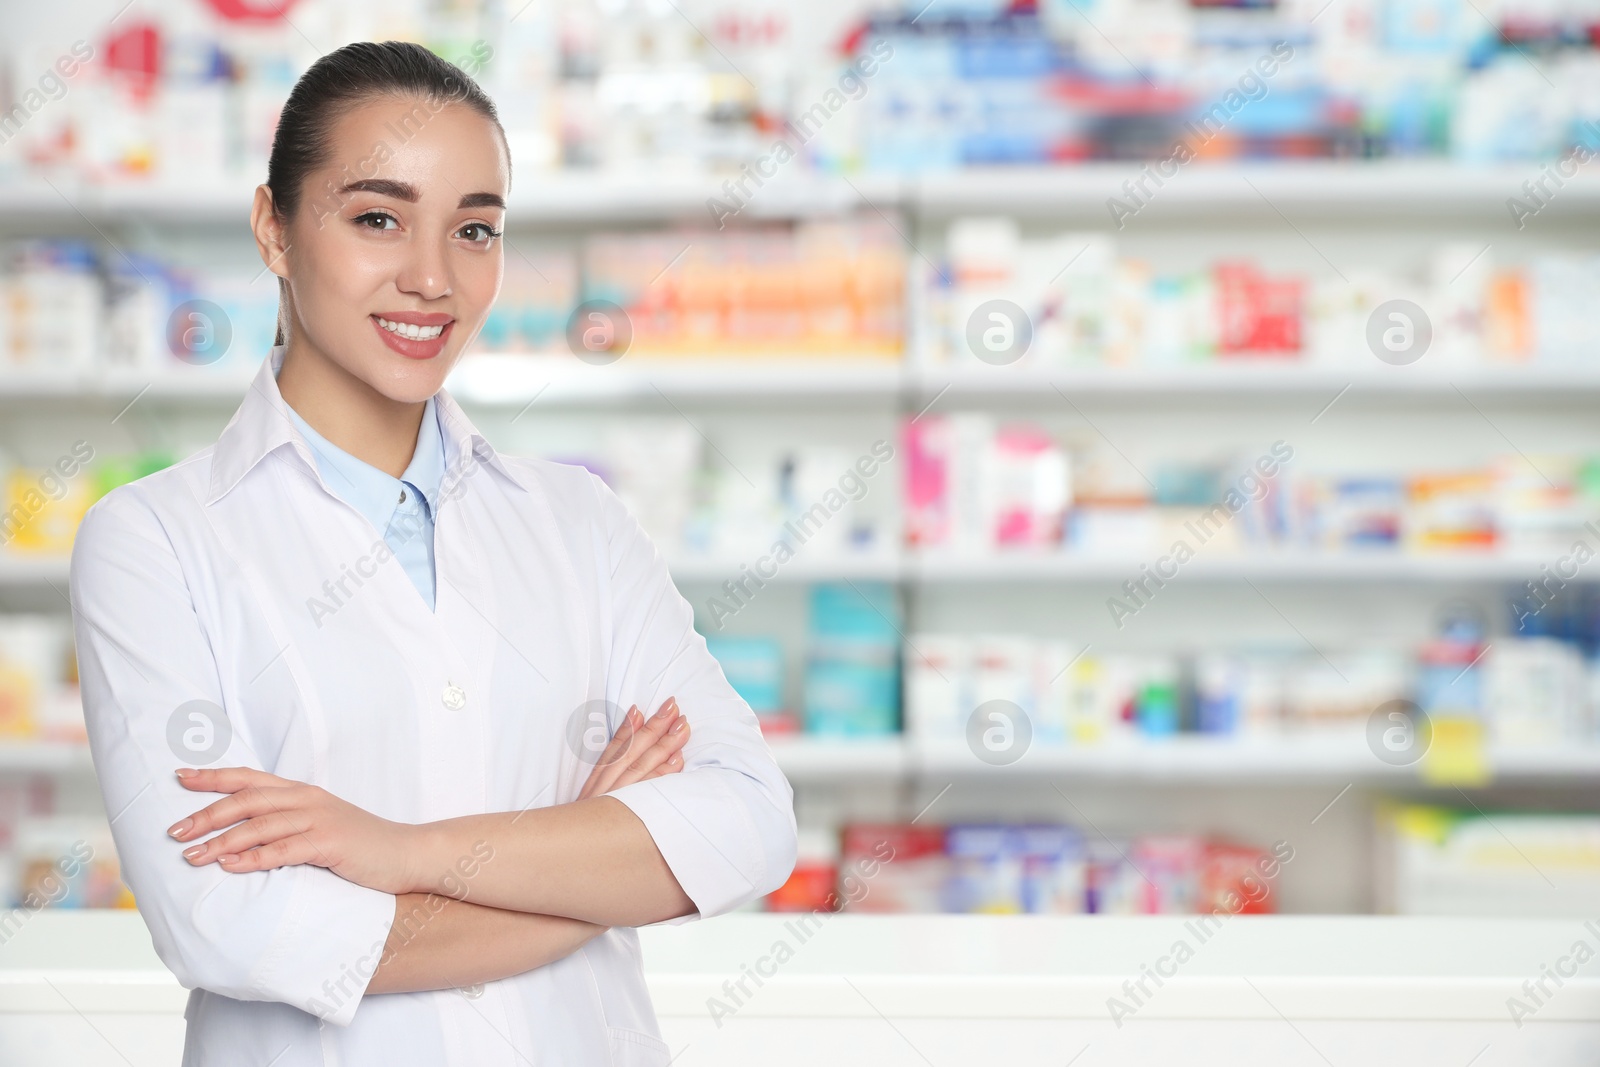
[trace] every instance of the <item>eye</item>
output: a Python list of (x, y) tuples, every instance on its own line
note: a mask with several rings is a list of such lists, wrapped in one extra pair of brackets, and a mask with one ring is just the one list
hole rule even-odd
[(495, 230), (483, 222), (470, 222), (457, 231), (457, 236), (475, 244), (487, 244), (493, 240), (502, 236), (503, 231)]
[[(392, 228), (398, 228), (398, 222), (394, 217), (386, 212), (377, 210), (364, 213), (355, 217), (352, 222), (359, 226), (376, 230), (386, 230)], [(392, 222), (393, 226), (385, 225)]]

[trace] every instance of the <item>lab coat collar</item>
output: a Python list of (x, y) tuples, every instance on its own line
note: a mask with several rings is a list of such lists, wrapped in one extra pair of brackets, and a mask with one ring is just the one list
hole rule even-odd
[[(243, 401), (222, 432), (214, 448), (208, 502), (208, 506), (223, 498), (264, 457), (283, 446), (291, 447), (314, 478), (320, 478), (314, 456), (290, 419), (289, 409), (278, 388), (277, 377), (287, 346), (273, 346), (251, 383)], [(435, 405), (445, 449), (446, 481), (459, 480), (468, 462), (481, 462), (519, 489), (529, 490), (521, 476), (511, 470), (446, 390), (441, 388), (435, 395)]]

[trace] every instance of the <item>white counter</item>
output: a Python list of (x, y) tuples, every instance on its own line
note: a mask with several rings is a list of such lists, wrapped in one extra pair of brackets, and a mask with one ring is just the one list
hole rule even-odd
[[(736, 914), (705, 922), (641, 930), (647, 971), (662, 1027), (681, 1067), (843, 1065), (1069, 1064), (1237, 1063), (1480, 1067), (1600, 1063), (1600, 921), (1477, 921), (1453, 919), (1233, 917), (1207, 930), (1180, 918), (841, 915), (816, 917)], [(134, 913), (40, 912), (0, 943), (0, 1065), (176, 1065), (181, 1049), (185, 993), (155, 957), (143, 924)], [(1518, 1026), (1513, 998), (1527, 1009)]]

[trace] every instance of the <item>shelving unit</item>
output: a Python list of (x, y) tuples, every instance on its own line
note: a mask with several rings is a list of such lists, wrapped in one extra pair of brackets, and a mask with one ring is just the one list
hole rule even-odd
[[(1375, 552), (1368, 555), (1287, 552), (1279, 554), (1220, 554), (1183, 565), (1182, 579), (1211, 582), (1261, 581), (1306, 583), (1389, 582), (1421, 585), (1447, 583), (1516, 583), (1537, 575), (1549, 559), (1462, 553), (1451, 557)], [(927, 584), (1022, 583), (1120, 583), (1150, 560), (1137, 556), (1084, 556), (1065, 552), (991, 557), (884, 552), (835, 557), (799, 555), (767, 581), (802, 583), (851, 579)], [(64, 589), (69, 575), (68, 560), (56, 557), (24, 558), (0, 556), (0, 590), (54, 584)], [(669, 559), (671, 573), (679, 583), (720, 583), (739, 574), (752, 558), (693, 556)]]
[[(1411, 787), (1428, 784), (1420, 766), (1393, 767), (1375, 760), (1358, 737), (1286, 737), (1280, 740), (1243, 742), (1221, 738), (1183, 736), (1147, 742), (1118, 744), (1034, 745), (1018, 762), (1000, 767), (978, 760), (962, 742), (914, 743), (897, 738), (774, 738), (768, 743), (790, 781), (805, 786), (855, 781), (944, 783), (949, 780), (1038, 783), (1051, 781), (1172, 783), (1210, 786), (1295, 784), (1321, 788), (1360, 784)], [(1528, 785), (1548, 779), (1590, 785), (1600, 783), (1600, 745), (1491, 746), (1484, 754), (1490, 783)], [(91, 773), (93, 768), (87, 744), (62, 741), (7, 740), (0, 743), (0, 773)]]
[[(494, 352), (468, 356), (448, 387), (499, 446), (532, 451), (551, 440), (589, 440), (605, 419), (684, 418), (737, 456), (767, 456), (776, 440), (828, 440), (856, 450), (923, 411), (988, 410), (1090, 433), (1084, 419), (1119, 445), (1198, 449), (1234, 431), (1290, 436), (1309, 458), (1410, 450), (1423, 457), (1527, 451), (1570, 440), (1599, 452), (1600, 370), (1593, 366), (1384, 366), (1363, 352), (1327, 353), (1292, 361), (1262, 357), (1159, 367), (939, 364), (914, 324), (904, 363), (842, 352), (829, 357), (670, 360), (632, 352), (611, 365)], [(786, 175), (764, 187), (741, 218), (786, 219), (859, 211), (890, 217), (909, 243), (915, 271), (935, 257), (950, 219), (965, 214), (1013, 214), (1034, 231), (1103, 231), (1147, 256), (1192, 263), (1214, 253), (1258, 248), (1312, 274), (1370, 258), (1411, 263), (1432, 241), (1463, 235), (1514, 257), (1533, 247), (1581, 247), (1600, 216), (1600, 176), (1581, 172), (1525, 230), (1517, 230), (1504, 205), (1538, 166), (1464, 168), (1442, 163), (1318, 163), (1218, 167), (1195, 162), (1164, 184), (1147, 207), (1118, 231), (1104, 205), (1141, 166), (1109, 164), (864, 178)], [(1150, 826), (1216, 830), (1253, 841), (1292, 838), (1306, 853), (1285, 876), (1286, 909), (1361, 911), (1374, 802), (1387, 792), (1459, 798), (1454, 789), (1375, 759), (1360, 737), (1250, 740), (1186, 736), (1134, 745), (1035, 746), (1013, 766), (979, 762), (959, 739), (931, 746), (899, 739), (772, 739), (802, 809), (865, 819), (1020, 817), (1087, 819), (1110, 833)], [(1381, 644), (1416, 634), (1436, 602), (1463, 597), (1493, 608), (1497, 591), (1534, 577), (1548, 558), (1498, 555), (1228, 553), (1201, 552), (1136, 629), (1140, 647), (1193, 647), (1247, 635), (1323, 642), (1364, 624)], [(1124, 640), (1106, 621), (1103, 603), (1148, 557), (1052, 553), (967, 556), (886, 548), (857, 558), (800, 552), (731, 630), (775, 633), (792, 649), (803, 640), (804, 586), (820, 580), (896, 582), (906, 605), (905, 632), (1036, 632), (1055, 627), (1099, 648)], [(217, 368), (179, 367), (150, 375), (130, 369), (0, 379), (0, 411), (18, 428), (87, 426), (110, 442), (212, 439), (242, 396), (250, 376)], [(245, 244), (250, 185), (197, 189), (48, 187), (0, 187), (0, 235), (180, 232)], [(589, 175), (517, 176), (509, 223), (511, 241), (604, 228), (706, 226), (721, 179), (657, 174), (627, 180)], [(1600, 797), (1600, 744), (1489, 749), (1490, 784), (1462, 787), (1487, 806), (1506, 793), (1559, 803)], [(67, 561), (0, 554), (0, 608), (66, 611)], [(0, 743), (0, 774), (58, 775), (90, 798), (92, 767), (84, 745)], [(696, 606), (755, 558), (725, 554), (670, 559), (673, 576)], [(915, 282), (907, 303), (914, 322), (924, 309)], [(1270, 607), (1244, 582), (1269, 583)], [(1228, 597), (1249, 598), (1255, 615), (1233, 609)]]

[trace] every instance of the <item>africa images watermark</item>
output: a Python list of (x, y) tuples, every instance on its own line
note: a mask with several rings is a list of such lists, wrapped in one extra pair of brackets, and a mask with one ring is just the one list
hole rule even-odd
[[(447, 894), (429, 893), (407, 913), (396, 915), (384, 936), (375, 939), (368, 953), (360, 957), (354, 964), (342, 964), (338, 979), (328, 978), (321, 990), (329, 1002), (314, 997), (306, 1009), (324, 1018), (337, 1012), (343, 1004), (366, 989), (372, 976), (380, 965), (389, 962), (416, 937), (432, 918), (438, 915), (450, 900), (467, 900), (469, 895), (466, 882), (474, 877), (495, 855), (493, 846), (481, 839), (472, 844), (471, 853), (459, 858), (453, 868), (445, 870), (441, 883)], [(385, 947), (396, 937), (398, 942), (392, 947)]]
[(56, 860), (23, 896), (19, 904), (0, 915), (0, 945), (7, 943), (38, 912), (64, 899), (71, 891), (71, 880), (77, 877), (80, 871), (95, 859), (95, 851), (92, 845), (80, 839), (71, 846), (68, 854)]
[(0, 146), (8, 143), (19, 134), (29, 120), (51, 102), (64, 98), (69, 90), (67, 79), (73, 78), (94, 56), (94, 49), (82, 39), (71, 44), (69, 53), (61, 55), (37, 80), (37, 84), (22, 91), (9, 111), (0, 111)]
[[(1571, 947), (1568, 953), (1556, 959), (1554, 965), (1542, 963), (1540, 977), (1527, 980), (1521, 986), (1522, 997), (1507, 997), (1506, 1006), (1510, 1017), (1518, 1029), (1541, 1010), (1565, 984), (1565, 980), (1576, 977), (1578, 969), (1596, 956), (1596, 949), (1587, 938), (1579, 938)], [(1593, 919), (1585, 921), (1584, 928), (1600, 945), (1600, 926)]]
[(861, 100), (868, 91), (868, 81), (894, 54), (893, 45), (880, 38), (872, 44), (868, 52), (848, 64), (838, 79), (837, 86), (828, 88), (817, 102), (785, 124), (798, 145), (791, 145), (786, 137), (774, 141), (768, 152), (743, 165), (739, 178), (726, 180), (721, 188), (728, 201), (712, 197), (707, 199), (706, 206), (719, 231), (725, 227), (727, 220), (736, 216), (748, 205), (754, 194), (748, 186), (752, 181), (758, 189), (776, 175), (782, 166), (798, 155), (798, 148), (806, 145), (849, 100)]
[[(1294, 455), (1293, 447), (1281, 440), (1273, 443), (1269, 452), (1260, 456), (1252, 467), (1227, 489), (1221, 501), (1212, 504), (1198, 516), (1185, 522), (1184, 527), (1202, 547), (1230, 520), (1252, 502), (1258, 502), (1266, 496), (1272, 479), (1283, 464), (1287, 464)], [(1180, 536), (1170, 547), (1169, 553), (1158, 558), (1154, 564), (1141, 564), (1139, 576), (1124, 581), (1121, 588), (1127, 599), (1114, 596), (1107, 598), (1106, 606), (1118, 630), (1123, 629), (1125, 619), (1148, 607), (1156, 592), (1178, 576), (1181, 567), (1195, 556), (1197, 550)]]
[[(764, 984), (763, 979), (775, 977), (778, 969), (796, 955), (797, 948), (810, 940), (829, 917), (836, 913), (833, 907), (840, 902), (839, 892), (830, 890), (826, 898), (827, 907), (808, 911), (783, 925), (795, 941), (780, 937), (774, 941), (767, 952), (756, 959), (754, 965), (742, 964), (740, 978), (726, 980), (722, 986), (723, 997), (707, 997), (708, 1012), (718, 1029), (755, 995), (746, 985), (752, 981), (758, 991)], [(887, 840), (880, 840), (873, 847), (871, 856), (862, 857), (854, 865), (841, 868), (840, 885), (849, 904), (859, 903), (871, 889), (867, 881), (877, 875), (881, 864), (888, 865), (895, 857), (895, 850)]]
[[(386, 140), (379, 140), (353, 170), (349, 164), (344, 165), (337, 177), (327, 179), (316, 199), (315, 220), (320, 229), (324, 219), (339, 212), (351, 194), (347, 191), (354, 182), (376, 178), (380, 169), (392, 159), (394, 149)], [(398, 145), (404, 145), (417, 135), (423, 127), (450, 104), (466, 98), (466, 86), (457, 82), (453, 75), (447, 75), (445, 93), (437, 97), (419, 97), (398, 124), (392, 122), (385, 124)], [(487, 42), (480, 40), (474, 43), (469, 54), (456, 61), (455, 65), (470, 77), (476, 75), (494, 57), (494, 51)]]
[[(322, 599), (314, 595), (307, 597), (306, 607), (317, 628), (321, 628), (325, 620), (351, 601), (367, 581), (376, 576), (379, 567), (395, 558), (395, 546), (391, 546), (386, 538), (380, 537), (370, 548), (352, 563), (342, 563), (339, 577), (325, 580), (321, 585)], [(455, 465), (446, 469), (438, 492), (439, 506), (462, 495), (466, 491), (468, 479), (474, 475), (482, 462), (473, 451), (464, 448)], [(404, 515), (392, 523), (399, 531), (399, 544), (406, 544), (421, 535), (427, 527), (421, 518), (413, 515)], [(355, 589), (348, 588), (353, 581)]]
[(1581, 568), (1597, 555), (1596, 544), (1600, 544), (1600, 529), (1593, 520), (1584, 522), (1583, 529), (1595, 537), (1595, 544), (1582, 537), (1574, 541), (1569, 552), (1556, 560), (1554, 564), (1541, 564), (1542, 578), (1527, 580), (1524, 584), (1528, 596), (1511, 600), (1510, 604), (1519, 631), (1526, 629), (1527, 620), (1536, 617), (1552, 603), (1569, 582), (1577, 578)]
[[(1582, 144), (1575, 144), (1559, 159), (1544, 166), (1538, 176), (1523, 182), (1521, 188), (1526, 200), (1513, 196), (1506, 199), (1506, 207), (1519, 231), (1526, 228), (1527, 220), (1536, 216), (1554, 200), (1556, 193), (1578, 174), (1579, 168), (1593, 160), (1600, 152)], [(1582, 124), (1582, 130), (1600, 143), (1600, 126), (1591, 120)]]
[[(1221, 928), (1224, 920), (1241, 913), (1248, 903), (1258, 903), (1270, 893), (1269, 883), (1295, 855), (1295, 850), (1286, 840), (1273, 843), (1270, 855), (1263, 855), (1250, 871), (1241, 878), (1239, 890), (1229, 889), (1223, 893), (1220, 903), (1209, 912), (1185, 921), (1184, 928), (1194, 939), (1194, 946), (1183, 936), (1174, 942), (1167, 953), (1159, 957), (1152, 964), (1141, 964), (1139, 977), (1125, 980), (1121, 988), (1126, 999), (1113, 996), (1107, 998), (1107, 1008), (1111, 1019), (1119, 1030), (1123, 1022), (1148, 1004), (1167, 979), (1175, 977), (1180, 967), (1195, 957), (1198, 948), (1209, 942)], [(1152, 981), (1156, 990), (1148, 988)]]
[(46, 506), (49, 501), (59, 501), (68, 495), (68, 481), (85, 468), (94, 459), (94, 449), (86, 440), (75, 441), (69, 454), (64, 454), (50, 467), (44, 469), (37, 481), (37, 487), (30, 487), (23, 492), (20, 499), (0, 514), (0, 546), (7, 545), (19, 535)]
[(1189, 135), (1175, 141), (1168, 155), (1142, 168), (1138, 177), (1124, 182), (1122, 188), (1126, 201), (1115, 196), (1106, 198), (1106, 206), (1112, 221), (1120, 229), (1152, 201), (1155, 193), (1148, 185), (1153, 182), (1157, 190), (1178, 173), (1180, 168), (1198, 157), (1199, 151), (1225, 129), (1232, 118), (1250, 104), (1266, 97), (1269, 91), (1267, 81), (1277, 73), (1280, 66), (1295, 57), (1293, 47), (1285, 41), (1278, 41), (1236, 80), (1234, 85), (1198, 116), (1198, 121), (1186, 121), (1184, 125)]
[(796, 546), (781, 538), (774, 542), (768, 554), (757, 559), (753, 568), (748, 564), (741, 564), (739, 577), (725, 581), (722, 588), (727, 600), (717, 596), (708, 597), (706, 606), (716, 630), (722, 629), (724, 620), (735, 615), (751, 602), (756, 592), (777, 575), (780, 568), (796, 555), (798, 546), (804, 544), (850, 501), (860, 501), (868, 491), (868, 480), (886, 463), (894, 457), (894, 447), (880, 438), (872, 444), (870, 455), (863, 455), (837, 479), (837, 488), (831, 487), (823, 493), (822, 498), (795, 518), (785, 522), (782, 529), (795, 540)]

